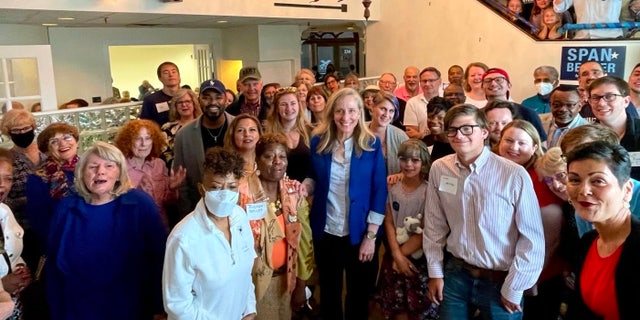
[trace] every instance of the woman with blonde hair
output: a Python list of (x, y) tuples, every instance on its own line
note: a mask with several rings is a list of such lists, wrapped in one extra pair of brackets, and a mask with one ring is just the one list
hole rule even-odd
[(465, 103), (474, 105), (479, 108), (483, 108), (486, 105), (487, 101), (484, 90), (482, 86), (482, 76), (489, 68), (487, 65), (481, 62), (471, 62), (466, 68), (464, 74), (464, 87), (466, 98)]
[(297, 89), (293, 87), (284, 87), (277, 90), (274, 97), (274, 107), (268, 117), (266, 123), (266, 131), (272, 133), (282, 133), (287, 139), (287, 146), (290, 150), (288, 158), (290, 162), (296, 164), (287, 168), (287, 175), (291, 178), (301, 182), (306, 178), (310, 161), (310, 148), (309, 150), (310, 139), (309, 135), (310, 129), (299, 103), (300, 102)]
[(170, 107), (169, 112), (169, 122), (162, 125), (161, 129), (166, 141), (166, 146), (161, 155), (160, 158), (165, 161), (167, 168), (171, 168), (173, 161), (173, 153), (174, 139), (176, 134), (181, 128), (201, 115), (202, 112), (197, 95), (191, 89), (179, 89), (173, 96), (169, 103)]
[[(379, 243), (377, 236), (383, 222), (387, 195), (386, 170), (380, 140), (367, 128), (364, 118), (364, 104), (358, 92), (350, 88), (344, 88), (334, 93), (328, 103), (327, 121), (315, 129), (311, 142), (311, 163), (310, 176), (304, 183), (306, 190), (315, 197), (310, 212), (310, 217), (316, 260), (320, 277), (319, 281), (322, 305), (321, 311), (323, 319), (367, 319), (369, 298), (374, 291), (378, 269), (377, 250)], [(347, 277), (345, 311), (343, 318), (342, 287), (344, 271)]]
[(161, 283), (162, 275), (162, 265), (167, 234), (159, 215), (156, 204), (146, 192), (131, 188), (125, 156), (114, 146), (104, 142), (98, 142), (84, 152), (75, 172), (75, 189), (77, 193), (64, 198), (57, 206), (51, 222), (51, 228), (47, 243), (47, 293), (52, 320), (73, 319), (149, 319), (163, 315)]

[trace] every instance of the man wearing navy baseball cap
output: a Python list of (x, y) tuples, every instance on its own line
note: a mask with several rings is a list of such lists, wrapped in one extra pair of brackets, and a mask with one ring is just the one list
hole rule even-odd
[(203, 82), (200, 86), (199, 100), (202, 111), (202, 115), (178, 131), (175, 138), (174, 153), (174, 168), (183, 167), (187, 169), (187, 178), (180, 188), (179, 207), (180, 213), (184, 216), (193, 210), (199, 199), (197, 188), (202, 176), (202, 167), (204, 160), (205, 150), (216, 146), (223, 147), (223, 140), (228, 127), (234, 117), (226, 112), (225, 97), (226, 88), (222, 82), (216, 79), (211, 79)]

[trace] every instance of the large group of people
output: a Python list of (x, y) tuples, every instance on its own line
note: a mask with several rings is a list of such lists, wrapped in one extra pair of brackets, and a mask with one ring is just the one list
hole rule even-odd
[(557, 69), (545, 65), (533, 71), (537, 94), (518, 104), (510, 93), (512, 86), (507, 70), (477, 62), (452, 66), (444, 74), (434, 67), (406, 67), (401, 87), (392, 73), (381, 74), (378, 84), (362, 87), (350, 77), (343, 86), (331, 75), (316, 85), (312, 70), (302, 69), (290, 86), (271, 83), (266, 91), (260, 71), (253, 66), (240, 69), (238, 99), (231, 103), (226, 85), (215, 78), (202, 83), (197, 92), (181, 88), (178, 65), (164, 61), (156, 71), (163, 88), (145, 96), (140, 117), (120, 128), (112, 144), (97, 142), (79, 153), (79, 128), (63, 122), (51, 123), (36, 136), (33, 114), (21, 108), (5, 113), (0, 128), (15, 144), (10, 150), (0, 149), (0, 274), (0, 316), (22, 319), (368, 319), (376, 313), (387, 319), (632, 319), (640, 277), (636, 276), (640, 205), (640, 171), (636, 154), (640, 149), (640, 126), (635, 103), (640, 102), (640, 64), (636, 65), (628, 81), (607, 75), (597, 61), (586, 61), (579, 67), (577, 87), (559, 84)]

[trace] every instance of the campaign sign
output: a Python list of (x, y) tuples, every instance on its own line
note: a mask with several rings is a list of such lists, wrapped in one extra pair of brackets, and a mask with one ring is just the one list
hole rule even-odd
[(596, 61), (600, 63), (607, 74), (618, 77), (624, 78), (624, 74), (626, 50), (626, 46), (614, 46), (610, 47), (563, 47), (562, 50), (560, 80), (577, 80), (577, 76), (579, 68), (582, 62), (589, 61)]

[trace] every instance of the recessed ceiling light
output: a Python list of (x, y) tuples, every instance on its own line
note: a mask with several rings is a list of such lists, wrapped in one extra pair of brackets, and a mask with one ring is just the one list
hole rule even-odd
[(43, 23), (42, 26), (48, 26), (46, 27), (52, 26), (56, 26), (59, 24), (55, 23)]
[(350, 26), (345, 29), (349, 30), (354, 30), (354, 27)]
[(229, 21), (224, 20), (221, 20), (217, 21), (217, 23), (226, 23)]
[(71, 17), (59, 17), (58, 20), (65, 21), (71, 21), (76, 19), (72, 17)]

